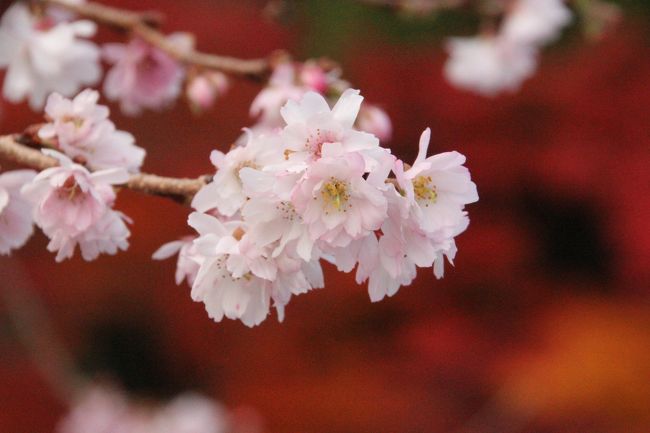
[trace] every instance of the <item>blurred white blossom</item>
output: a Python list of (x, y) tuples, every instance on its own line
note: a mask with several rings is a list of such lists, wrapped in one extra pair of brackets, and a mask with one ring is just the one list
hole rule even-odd
[(16, 2), (5, 12), (0, 22), (0, 68), (7, 68), (3, 89), (3, 94), (6, 99), (17, 103), (27, 98), (33, 110), (40, 109), (48, 95), (55, 91), (67, 96), (72, 96), (83, 86), (96, 84), (101, 75), (101, 69), (99, 63), (99, 48), (93, 43), (83, 39), (95, 35), (96, 25), (90, 21), (82, 20), (71, 22), (57, 22), (54, 18), (47, 16), (37, 17), (31, 14), (28, 5), (24, 2)]

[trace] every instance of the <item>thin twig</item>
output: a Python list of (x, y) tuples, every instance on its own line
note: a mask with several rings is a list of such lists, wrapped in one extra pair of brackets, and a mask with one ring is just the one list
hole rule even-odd
[(57, 6), (68, 10), (93, 21), (128, 31), (160, 49), (182, 63), (208, 69), (214, 69), (227, 73), (257, 79), (262, 78), (269, 74), (275, 63), (287, 57), (285, 52), (274, 52), (266, 58), (256, 59), (243, 59), (204, 53), (192, 49), (186, 50), (181, 50), (167, 39), (165, 34), (150, 25), (158, 21), (156, 15), (152, 13), (140, 13), (107, 6), (93, 2), (74, 3), (68, 0), (43, 0), (44, 4)]
[[(196, 178), (181, 178), (165, 177), (152, 174), (141, 173), (132, 175), (126, 184), (119, 186), (147, 194), (167, 197), (183, 203), (189, 203), (194, 195), (209, 181), (209, 176), (203, 176)], [(14, 162), (20, 165), (39, 170), (43, 170), (59, 165), (57, 160), (21, 143), (19, 134), (0, 136), (0, 159)]]

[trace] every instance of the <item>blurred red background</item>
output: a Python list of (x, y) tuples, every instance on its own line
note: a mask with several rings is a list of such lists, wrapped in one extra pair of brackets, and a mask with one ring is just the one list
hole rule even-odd
[[(332, 54), (323, 40), (318, 54), (329, 54), (343, 64), (344, 74), (367, 99), (385, 108), (394, 122), (393, 152), (407, 161), (415, 157), (420, 131), (431, 126), (433, 151), (457, 150), (466, 154), (481, 200), (468, 208), (472, 225), (458, 240), (457, 262), (440, 282), (423, 269), (414, 284), (380, 303), (370, 304), (365, 288), (327, 266), (325, 289), (294, 298), (281, 325), (272, 317), (253, 330), (233, 321), (211, 322), (202, 305), (191, 301), (188, 287), (173, 285), (174, 261), (154, 262), (149, 257), (163, 243), (190, 232), (185, 223), (188, 210), (170, 201), (123, 191), (116, 205), (134, 220), (130, 251), (88, 263), (77, 257), (58, 265), (45, 249), (46, 238), (40, 233), (10, 258), (0, 259), (17, 271), (24, 271), (53, 319), (54, 329), (87, 372), (113, 377), (135, 394), (163, 398), (188, 388), (202, 391), (232, 407), (254, 407), (265, 420), (266, 431), (274, 433), (481, 432), (644, 433), (650, 431), (650, 170), (650, 134), (648, 126), (650, 51), (648, 28), (631, 17), (602, 40), (592, 44), (576, 38), (544, 54), (539, 72), (516, 95), (487, 99), (451, 88), (441, 75), (445, 55), (438, 44), (394, 42), (379, 32), (351, 32)], [(148, 152), (144, 170), (166, 175), (193, 176), (212, 171), (207, 157), (212, 148), (225, 149), (251, 121), (246, 112), (260, 85), (234, 80), (232, 90), (210, 111), (197, 118), (180, 100), (175, 109), (127, 118), (111, 105), (116, 126), (131, 132)], [(253, 58), (283, 47), (305, 59), (311, 30), (310, 20), (295, 15), (284, 25), (263, 16), (263, 2), (116, 0), (111, 5), (160, 10), (167, 16), (165, 29), (194, 31), (200, 50)], [(0, 333), (0, 432), (51, 432), (66, 410), (12, 337)], [(42, 118), (25, 106), (1, 106), (0, 133), (17, 132)], [(102, 30), (103, 41), (121, 36)]]

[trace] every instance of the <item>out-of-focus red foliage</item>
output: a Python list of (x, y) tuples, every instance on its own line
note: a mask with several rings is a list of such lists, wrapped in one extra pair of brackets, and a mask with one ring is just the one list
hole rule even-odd
[[(434, 151), (458, 150), (465, 154), (482, 199), (468, 208), (472, 222), (468, 231), (459, 238), (456, 264), (440, 282), (424, 270), (412, 286), (377, 304), (371, 304), (364, 289), (327, 266), (326, 289), (292, 299), (283, 325), (272, 318), (253, 330), (231, 321), (215, 324), (189, 296), (189, 287), (173, 285), (174, 262), (153, 262), (149, 256), (160, 244), (191, 231), (185, 224), (188, 210), (168, 201), (123, 191), (116, 206), (135, 220), (130, 251), (85, 264), (79, 257), (58, 265), (45, 250), (46, 240), (40, 233), (9, 261), (25, 268), (72, 352), (89, 369), (114, 375), (135, 392), (165, 396), (188, 387), (199, 389), (233, 407), (256, 407), (271, 433), (486, 432), (646, 432), (650, 430), (650, 305), (648, 299), (650, 284), (650, 139), (647, 108), (650, 104), (650, 51), (646, 32), (631, 22), (597, 44), (573, 43), (545, 54), (539, 73), (516, 95), (487, 100), (451, 88), (442, 77), (443, 52), (437, 47), (392, 45), (360, 35), (341, 59), (347, 75), (369, 100), (384, 107), (395, 122), (394, 153), (408, 161), (415, 157), (419, 132), (431, 125)], [(215, 109), (198, 118), (179, 102), (179, 109), (129, 118), (113, 113), (117, 127), (133, 132), (148, 154), (145, 171), (190, 177), (212, 170), (207, 157), (212, 148), (225, 149), (251, 121), (246, 111), (259, 86), (238, 80)], [(189, 2), (119, 0), (114, 5), (165, 11), (170, 29), (195, 31), (200, 49), (245, 57), (260, 56), (280, 47), (298, 52), (303, 31), (264, 20), (257, 3), (194, 1)], [(10, 337), (0, 339), (0, 432), (51, 432), (65, 409)], [(16, 132), (41, 118), (27, 108), (3, 104), (0, 132)], [(103, 38), (116, 37), (105, 30)]]

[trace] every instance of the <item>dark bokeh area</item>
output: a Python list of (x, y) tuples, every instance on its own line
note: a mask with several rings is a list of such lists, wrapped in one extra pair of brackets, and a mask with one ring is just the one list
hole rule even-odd
[[(394, 432), (535, 433), (645, 433), (650, 431), (650, 155), (650, 33), (643, 14), (634, 13), (600, 41), (590, 42), (573, 35), (544, 53), (539, 71), (517, 94), (486, 99), (450, 87), (441, 74), (446, 54), (422, 23), (404, 39), (394, 36), (409, 23), (385, 17), (370, 26), (366, 9), (340, 1), (328, 9), (321, 0), (283, 12), (279, 22), (263, 15), (264, 2), (119, 0), (110, 4), (165, 12), (165, 29), (194, 31), (200, 50), (252, 58), (284, 47), (301, 58), (326, 53), (342, 63), (345, 77), (370, 101), (384, 107), (394, 122), (393, 152), (408, 162), (416, 156), (419, 133), (430, 125), (434, 152), (457, 150), (465, 154), (481, 199), (469, 208), (471, 227), (458, 238), (458, 258), (440, 282), (427, 269), (395, 296), (374, 305), (353, 277), (326, 266), (326, 288), (292, 299), (282, 325), (272, 317), (253, 330), (233, 321), (211, 322), (201, 304), (192, 302), (187, 285), (174, 286), (174, 260), (158, 262), (149, 258), (161, 244), (192, 231), (185, 224), (188, 210), (173, 202), (128, 191), (121, 192), (116, 206), (134, 220), (129, 251), (87, 263), (78, 257), (56, 265), (40, 232), (1, 268), (23, 273), (51, 316), (54, 328), (85, 372), (117, 380), (136, 395), (163, 399), (189, 388), (205, 392), (231, 407), (253, 407), (262, 415), (269, 433), (390, 433)], [(147, 151), (145, 171), (177, 176), (194, 176), (211, 171), (208, 155), (213, 148), (225, 149), (251, 121), (247, 110), (260, 85), (239, 80), (213, 109), (197, 118), (181, 100), (174, 109), (127, 118), (111, 105), (116, 126), (132, 132)], [(4, 326), (8, 319), (0, 312), (0, 432), (51, 433), (66, 408)], [(17, 132), (41, 118), (26, 107), (2, 104), (1, 133)], [(103, 29), (103, 41), (121, 37)], [(0, 285), (12, 280), (0, 273)]]

